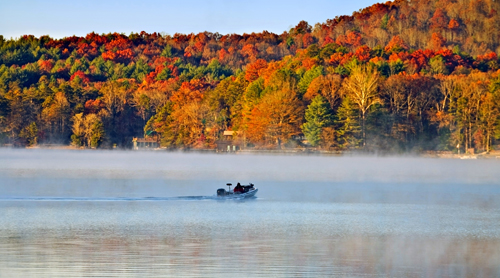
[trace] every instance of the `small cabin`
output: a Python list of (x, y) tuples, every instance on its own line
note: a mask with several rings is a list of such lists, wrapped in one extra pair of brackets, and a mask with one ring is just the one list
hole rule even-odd
[(154, 149), (159, 148), (159, 144), (158, 139), (156, 136), (152, 137), (140, 138), (134, 137), (133, 140), (133, 149), (136, 150)]
[(216, 151), (219, 152), (235, 152), (241, 150), (241, 144), (236, 142), (221, 140), (217, 141), (216, 142), (216, 146), (217, 144)]
[(235, 140), (235, 135), (237, 135), (237, 131), (224, 131), (223, 134), (223, 140), (217, 140), (216, 143), (216, 151), (219, 152), (235, 152), (241, 150), (242, 145), (241, 142)]

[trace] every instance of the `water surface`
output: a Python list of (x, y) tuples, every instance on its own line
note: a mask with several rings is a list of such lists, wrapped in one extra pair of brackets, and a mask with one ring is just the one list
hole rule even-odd
[[(303, 277), (332, 276), (365, 277), (499, 277), (500, 270), (500, 160), (456, 160), (421, 158), (284, 156), (264, 155), (228, 155), (145, 152), (35, 150), (4, 150), (0, 151), (0, 277), (236, 277)], [(217, 188), (224, 187), (226, 182), (253, 182), (259, 189), (257, 198), (246, 200), (221, 200), (214, 196)]]

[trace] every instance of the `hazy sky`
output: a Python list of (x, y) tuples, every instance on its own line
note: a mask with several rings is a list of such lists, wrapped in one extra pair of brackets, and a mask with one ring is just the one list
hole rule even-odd
[(0, 0), (0, 34), (7, 38), (15, 38), (25, 34), (32, 34), (36, 36), (47, 35), (57, 38), (74, 35), (82, 36), (93, 31), (98, 33), (119, 32), (127, 33), (145, 31), (149, 33), (154, 32), (165, 32), (169, 34), (209, 31), (223, 34), (260, 32), (266, 30), (279, 34), (293, 26), (302, 20), (306, 20), (312, 25), (319, 22), (323, 22), (338, 15), (350, 15), (355, 11), (380, 1), (374, 0), (358, 0), (354, 1), (338, 0), (255, 0), (251, 1), (233, 0), (184, 0), (180, 1), (162, 0), (39, 0)]

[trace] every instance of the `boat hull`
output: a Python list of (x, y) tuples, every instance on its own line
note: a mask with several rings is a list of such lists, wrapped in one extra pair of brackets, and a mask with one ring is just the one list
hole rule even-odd
[(225, 191), (224, 194), (217, 195), (217, 197), (224, 198), (247, 198), (254, 197), (258, 191), (258, 189), (256, 188), (254, 189), (244, 193), (239, 193), (229, 192)]
[(256, 194), (258, 190), (257, 188), (253, 190), (251, 190), (248, 192), (239, 194), (235, 194), (235, 195), (246, 198), (250, 197), (254, 197)]

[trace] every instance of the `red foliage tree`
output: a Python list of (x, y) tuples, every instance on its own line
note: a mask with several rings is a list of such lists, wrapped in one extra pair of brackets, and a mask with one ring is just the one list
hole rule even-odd
[(319, 62), (317, 58), (311, 58), (307, 57), (302, 60), (302, 66), (306, 69), (308, 70), (312, 68), (313, 66), (318, 65), (318, 61)]
[(262, 72), (262, 70), (267, 68), (267, 62), (263, 59), (259, 59), (254, 62), (255, 63), (248, 64), (247, 69), (246, 67), (245, 79), (249, 82), (251, 82), (259, 78)]
[(97, 114), (100, 110), (105, 109), (106, 106), (104, 102), (103, 102), (99, 99), (95, 99), (97, 100), (89, 100), (85, 103), (84, 107), (85, 111), (84, 109), (85, 114), (90, 114), (92, 113)]
[(229, 53), (223, 48), (219, 51), (219, 61), (223, 62)]
[(134, 57), (135, 56), (133, 51), (130, 49), (125, 49), (123, 50), (119, 50), (116, 52), (117, 56), (117, 61), (119, 62), (123, 62), (127, 63), (131, 61)]
[(442, 9), (438, 8), (435, 12), (433, 16), (430, 20), (431, 25), (429, 26), (433, 29), (435, 29), (442, 30), (447, 28), (449, 23), (449, 19), (448, 17)]
[(359, 61), (365, 62), (369, 61), (371, 57), (371, 52), (370, 54), (371, 49), (367, 46), (366, 45), (358, 48), (354, 54)]
[(352, 53), (346, 53), (346, 54), (339, 52), (335, 53), (330, 57), (329, 63), (335, 66), (339, 65), (343, 65), (349, 61), (351, 60), (351, 58), (355, 55)]
[(123, 50), (118, 50), (115, 52), (109, 51), (102, 53), (102, 55), (103, 59), (112, 61), (117, 62), (127, 63), (131, 61), (134, 57), (134, 52), (130, 49), (127, 49)]
[(243, 55), (248, 57), (251, 62), (255, 61), (258, 54), (258, 50), (256, 49), (254, 45), (248, 44), (246, 44), (240, 51)]
[(419, 71), (428, 64), (429, 59), (435, 55), (433, 50), (420, 50), (420, 49), (415, 51), (410, 55), (409, 59), (411, 64), (415, 65), (417, 67), (416, 70)]
[(407, 52), (401, 52), (397, 53), (394, 53), (390, 55), (388, 61), (391, 62), (395, 62), (399, 60), (402, 61), (406, 61), (408, 59), (409, 55)]
[(89, 78), (85, 75), (86, 74), (79, 70), (77, 71), (70, 77), (70, 81), (73, 81), (76, 77), (80, 78), (80, 79), (82, 83), (86, 83), (90, 82)]
[(335, 42), (332, 38), (328, 36), (328, 37), (325, 38), (323, 42), (323, 46), (322, 44), (323, 47), (328, 44), (335, 43)]
[(198, 102), (202, 100), (205, 89), (209, 86), (200, 79), (193, 79), (189, 82), (183, 82), (179, 90), (175, 91), (171, 98), (171, 101), (174, 102), (176, 107), (181, 107), (189, 103), (194, 102)]
[(102, 56), (104, 60), (109, 60), (114, 61), (116, 59), (116, 55), (115, 53), (111, 51), (106, 51), (108, 52), (104, 52), (103, 51)]
[(123, 50), (128, 48), (131, 47), (131, 41), (127, 39), (129, 38), (124, 37), (120, 37), (111, 41), (105, 46), (107, 50)]
[(53, 61), (51, 60), (39, 60), (38, 62), (40, 69), (41, 70), (46, 72), (50, 72), (52, 70), (53, 66)]
[(397, 36), (394, 36), (384, 49), (387, 53), (397, 52), (404, 51), (408, 50), (409, 48), (406, 44), (402, 38), (396, 35)]
[(484, 55), (478, 55), (476, 59), (478, 61), (485, 61), (489, 62), (490, 61), (494, 61), (498, 60), (498, 57), (496, 53), (495, 52), (491, 52)]
[(361, 46), (362, 38), (361, 34), (359, 32), (353, 31), (348, 31), (346, 35), (342, 35), (337, 38), (336, 43), (345, 46), (351, 46), (356, 48), (360, 46)]
[(307, 33), (303, 35), (302, 38), (303, 47), (306, 48), (312, 44), (314, 43), (314, 37), (309, 33)]
[(448, 28), (451, 30), (457, 30), (460, 26), (460, 24), (455, 19), (451, 19), (448, 25)]
[(430, 43), (430, 48), (436, 50), (438, 50), (445, 46), (446, 42), (446, 39), (439, 33), (433, 33), (432, 36)]
[(106, 36), (102, 36), (93, 32), (88, 34), (87, 34), (85, 38), (86, 41), (96, 43), (94, 44), (100, 45), (105, 44), (108, 40)]

